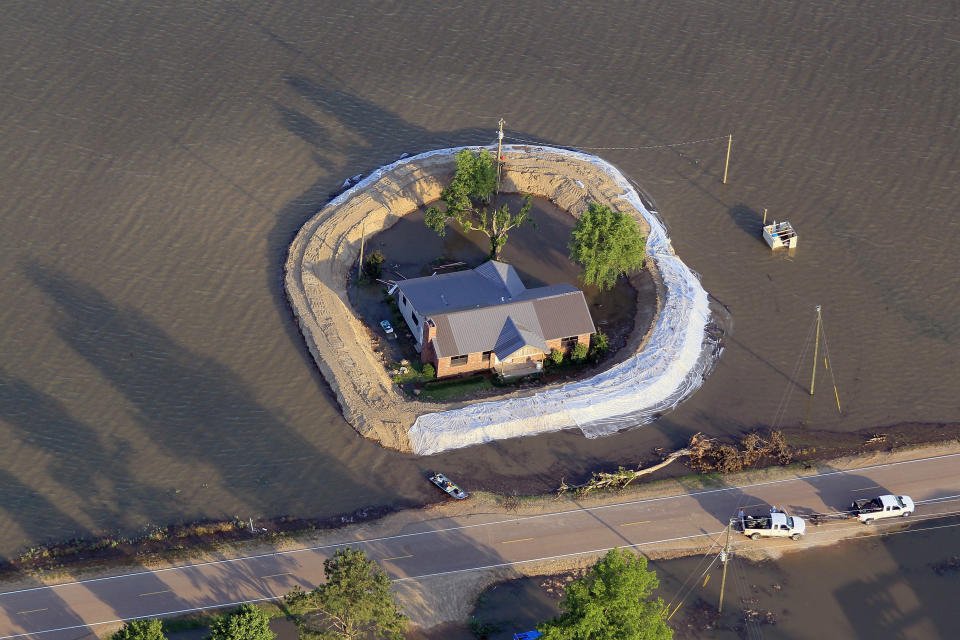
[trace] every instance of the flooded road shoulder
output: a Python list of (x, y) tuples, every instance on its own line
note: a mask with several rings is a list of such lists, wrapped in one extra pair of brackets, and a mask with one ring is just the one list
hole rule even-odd
[[(656, 594), (674, 611), (671, 621), (677, 639), (802, 638), (904, 637), (934, 639), (960, 637), (960, 619), (955, 610), (956, 593), (960, 592), (960, 555), (956, 545), (960, 515), (912, 523), (902, 530), (842, 541), (836, 544), (787, 554), (778, 560), (752, 562), (734, 554), (728, 567), (723, 613), (717, 616), (722, 566), (714, 555), (650, 561), (649, 567), (657, 572), (661, 584)], [(523, 578), (489, 587), (478, 599), (472, 616), (501, 630), (489, 636), (491, 640), (509, 640), (514, 632), (533, 629), (538, 622), (559, 614), (563, 588), (576, 574)]]

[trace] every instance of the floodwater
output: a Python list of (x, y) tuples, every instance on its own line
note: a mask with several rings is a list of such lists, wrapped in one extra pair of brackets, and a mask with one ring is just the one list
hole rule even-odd
[[(647, 566), (657, 572), (660, 586), (655, 594), (676, 611), (670, 621), (677, 640), (759, 638), (805, 639), (834, 638), (903, 638), (945, 639), (960, 637), (960, 622), (955, 603), (960, 587), (960, 558), (955, 541), (960, 520), (955, 517), (914, 523), (898, 533), (845, 541), (836, 545), (787, 554), (777, 561), (751, 562), (736, 556), (737, 550), (756, 543), (743, 539), (737, 541), (727, 574), (722, 617), (716, 618), (722, 574), (715, 555), (651, 562)], [(483, 622), (500, 626), (501, 632), (490, 635), (491, 640), (511, 639), (513, 632), (533, 629), (538, 622), (559, 615), (560, 588), (548, 593), (544, 578), (525, 578), (493, 586), (480, 597), (473, 615)]]
[[(203, 517), (331, 516), (369, 505), (410, 505), (438, 498), (421, 474), (434, 466), (450, 472), (466, 487), (532, 492), (601, 466), (615, 466), (686, 439), (691, 432), (732, 433), (769, 423), (847, 430), (904, 421), (960, 421), (955, 372), (960, 364), (958, 273), (960, 150), (959, 26), (956, 6), (826, 2), (729, 4), (692, 0), (596, 6), (560, 2), (544, 13), (540, 4), (334, 3), (74, 3), (50, 0), (9, 4), (0, 27), (3, 216), (0, 220), (0, 556), (40, 541)], [(364, 441), (348, 426), (307, 352), (282, 292), (282, 266), (290, 239), (346, 177), (370, 171), (408, 152), (492, 142), (499, 117), (506, 119), (507, 142), (534, 140), (592, 150), (635, 179), (656, 202), (680, 256), (701, 275), (706, 289), (729, 308), (734, 325), (717, 368), (701, 389), (674, 412), (641, 429), (589, 442), (574, 431), (476, 447), (421, 460)], [(827, 372), (809, 410), (801, 400), (810, 366), (798, 360), (820, 303), (843, 414), (834, 407)], [(794, 255), (772, 255), (758, 237), (763, 208), (797, 227), (801, 243)], [(728, 184), (720, 184), (729, 133), (734, 134)]]

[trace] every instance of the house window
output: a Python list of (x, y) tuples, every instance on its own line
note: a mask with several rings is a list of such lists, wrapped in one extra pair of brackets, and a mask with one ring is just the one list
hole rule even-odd
[(413, 313), (412, 316), (413, 321), (414, 325), (419, 326), (419, 321), (418, 317), (416, 313)]
[(460, 355), (451, 357), (451, 363), (450, 361), (451, 366), (461, 366), (467, 364), (468, 359), (468, 355)]
[(407, 301), (403, 294), (401, 292), (400, 301), (401, 301), (401, 305), (406, 305), (407, 303)]
[(572, 337), (566, 337), (561, 339), (561, 349), (568, 349), (574, 347), (578, 343), (578, 339), (577, 335)]
[(489, 362), (493, 353), (492, 349), (491, 351), (486, 351), (482, 353), (482, 362)]

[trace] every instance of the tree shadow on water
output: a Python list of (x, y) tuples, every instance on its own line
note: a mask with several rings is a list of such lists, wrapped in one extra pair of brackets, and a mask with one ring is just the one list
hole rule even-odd
[[(362, 484), (361, 480), (348, 472), (337, 460), (319, 450), (316, 442), (308, 441), (267, 408), (260, 404), (240, 377), (214, 359), (194, 353), (177, 343), (138, 310), (116, 306), (94, 288), (72, 279), (60, 271), (34, 263), (25, 266), (26, 275), (59, 306), (55, 328), (60, 337), (119, 390), (135, 410), (135, 418), (150, 441), (142, 447), (156, 446), (169, 456), (215, 469), (231, 492), (242, 496), (247, 505), (258, 512), (274, 515), (290, 501), (290, 494), (308, 492), (321, 501), (326, 493), (346, 483)], [(322, 469), (322, 473), (312, 473), (308, 469)]]

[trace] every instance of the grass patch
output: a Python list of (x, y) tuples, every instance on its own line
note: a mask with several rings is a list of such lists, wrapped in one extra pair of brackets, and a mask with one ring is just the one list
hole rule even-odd
[[(431, 364), (428, 369), (424, 370), (427, 365), (420, 364), (419, 366), (414, 364), (402, 365), (399, 363), (392, 363), (391, 370), (401, 372), (391, 376), (394, 383), (402, 385), (406, 385), (412, 383), (428, 382), (435, 379), (435, 373)], [(401, 370), (406, 368), (406, 372)]]
[(493, 385), (488, 376), (475, 376), (466, 378), (458, 378), (425, 383), (419, 398), (437, 401), (444, 401), (456, 398), (480, 390), (492, 389)]

